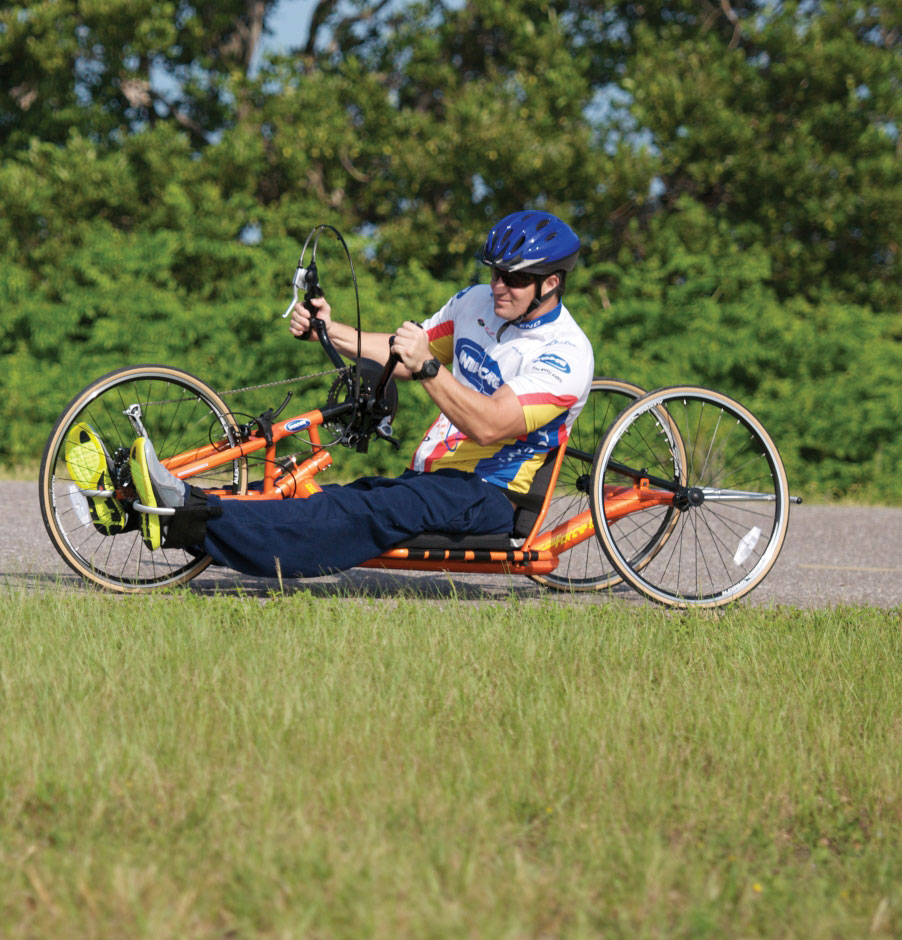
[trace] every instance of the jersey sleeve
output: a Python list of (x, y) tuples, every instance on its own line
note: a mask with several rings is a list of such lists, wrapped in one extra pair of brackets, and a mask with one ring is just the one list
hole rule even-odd
[(433, 356), (446, 366), (452, 364), (454, 352), (454, 330), (455, 310), (456, 302), (468, 291), (464, 290), (460, 292), (448, 301), (441, 309), (426, 320), (423, 324), (429, 338), (430, 350)]
[(594, 365), (591, 347), (587, 344), (583, 349), (569, 343), (565, 346), (553, 343), (548, 345), (533, 359), (524, 365), (520, 372), (507, 383), (517, 396), (523, 410), (528, 433), (554, 423), (562, 415), (582, 407), (586, 399), (591, 382)]

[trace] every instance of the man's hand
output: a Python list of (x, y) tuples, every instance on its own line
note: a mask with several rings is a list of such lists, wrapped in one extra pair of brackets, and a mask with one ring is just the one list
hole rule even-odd
[[(296, 337), (301, 337), (309, 330), (312, 316), (301, 301), (297, 301), (293, 308), (289, 325), (290, 332)], [(316, 297), (309, 301), (316, 311), (315, 315), (326, 323), (327, 331), (331, 323), (331, 307), (324, 297)], [(318, 338), (315, 332), (311, 332), (308, 339), (314, 340)]]
[(396, 331), (396, 338), (392, 348), (401, 358), (402, 364), (411, 373), (419, 371), (425, 362), (432, 357), (430, 350), (428, 337), (426, 331), (413, 321), (405, 321)]

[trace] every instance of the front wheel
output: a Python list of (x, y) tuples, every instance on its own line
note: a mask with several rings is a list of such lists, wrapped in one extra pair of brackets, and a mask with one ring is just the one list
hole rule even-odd
[[(673, 607), (716, 607), (739, 599), (761, 582), (776, 561), (787, 532), (789, 495), (785, 471), (776, 447), (759, 421), (742, 405), (719, 393), (691, 385), (653, 391), (629, 406), (617, 417), (599, 446), (594, 465), (591, 489), (593, 520), (605, 554), (625, 581), (649, 599)], [(632, 560), (669, 513), (674, 520), (667, 542), (641, 566)], [(681, 444), (678, 473), (674, 473), (673, 428), (677, 428)], [(632, 507), (624, 516), (616, 513), (614, 505)]]
[[(137, 414), (161, 459), (219, 440), (237, 444), (238, 430), (234, 417), (217, 393), (199, 379), (183, 371), (159, 365), (145, 365), (116, 370), (91, 383), (70, 402), (54, 426), (43, 455), (40, 472), (40, 501), (43, 520), (50, 539), (67, 564), (89, 581), (117, 592), (136, 592), (177, 584), (191, 579), (210, 564), (210, 557), (173, 549), (147, 550), (142, 540), (135, 513), (130, 507), (135, 495), (128, 469), (128, 451), (138, 434), (125, 412), (128, 408)], [(109, 483), (116, 486), (116, 502), (104, 502), (99, 521), (94, 501), (84, 495), (84, 474), (78, 464), (78, 437), (99, 440), (108, 454)], [(192, 485), (204, 488), (234, 487), (236, 493), (247, 492), (247, 462), (243, 458), (207, 470), (189, 480)]]

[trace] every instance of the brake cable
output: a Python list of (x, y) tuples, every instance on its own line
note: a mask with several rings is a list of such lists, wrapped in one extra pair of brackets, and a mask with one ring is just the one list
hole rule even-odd
[[(357, 354), (354, 364), (354, 398), (358, 397), (360, 389), (359, 363), (362, 353), (362, 329), (358, 282), (352, 256), (345, 240), (336, 227), (326, 223), (321, 223), (312, 229), (304, 243), (292, 283), (293, 298), (282, 318), (288, 318), (298, 300), (299, 288), (304, 288), (304, 306), (316, 321), (316, 311), (310, 302), (312, 298), (324, 295), (319, 283), (316, 265), (316, 255), (320, 238), (323, 231), (331, 231), (343, 248), (350, 268), (355, 295), (357, 326)], [(337, 368), (341, 368), (336, 360), (338, 356), (331, 344), (323, 342), (324, 333), (317, 329), (317, 333), (325, 350)], [(305, 266), (304, 261), (310, 240), (314, 238), (310, 264)], [(297, 338), (306, 339), (310, 331)]]

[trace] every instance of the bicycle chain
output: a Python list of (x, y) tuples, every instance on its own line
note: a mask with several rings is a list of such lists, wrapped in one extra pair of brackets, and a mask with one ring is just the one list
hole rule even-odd
[[(337, 368), (323, 371), (257, 385), (241, 387), (216, 393), (221, 397), (282, 385), (290, 384), (331, 375), (339, 374), (346, 370)], [(144, 408), (153, 405), (172, 404), (192, 400), (188, 398), (144, 402)], [(301, 450), (284, 455), (280, 459), (284, 460), (306, 452)], [(337, 440), (320, 445), (326, 447), (334, 446)]]
[[(268, 383), (263, 383), (258, 385), (241, 387), (222, 392), (215, 392), (221, 397), (275, 386), (288, 384), (339, 373), (344, 370), (333, 369), (282, 380), (278, 380)], [(191, 401), (193, 396), (188, 396), (183, 398), (158, 400), (143, 402), (142, 407), (169, 404), (177, 404), (187, 401)]]
[(344, 371), (336, 368), (337, 369), (326, 370), (321, 372), (304, 375), (288, 379), (274, 381), (257, 385), (241, 387), (217, 393), (222, 397), (239, 393), (299, 382), (305, 380), (335, 374)]
[[(242, 387), (218, 393), (222, 397), (249, 391), (294, 383), (302, 381), (342, 373), (345, 369), (333, 369), (282, 380), (251, 386)], [(286, 461), (308, 451), (304, 449), (281, 455), (280, 461)], [(337, 441), (324, 443), (320, 446), (327, 447), (334, 446)]]

